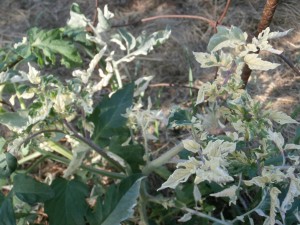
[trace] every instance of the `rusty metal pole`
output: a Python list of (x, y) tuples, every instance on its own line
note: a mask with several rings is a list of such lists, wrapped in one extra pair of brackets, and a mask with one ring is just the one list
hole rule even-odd
[[(263, 10), (261, 19), (258, 25), (257, 31), (255, 34), (256, 37), (259, 33), (265, 29), (270, 26), (272, 19), (279, 1), (280, 0), (267, 0)], [(248, 66), (246, 63), (245, 66), (243, 68), (241, 78), (244, 84), (244, 87), (246, 87), (252, 71)]]

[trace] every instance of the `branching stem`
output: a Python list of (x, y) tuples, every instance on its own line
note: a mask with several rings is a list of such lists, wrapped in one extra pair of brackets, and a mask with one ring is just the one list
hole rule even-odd
[(119, 162), (118, 162), (112, 158), (101, 148), (89, 139), (86, 138), (80, 135), (72, 125), (73, 124), (71, 124), (65, 120), (63, 120), (63, 122), (68, 129), (72, 132), (74, 137), (86, 144), (98, 153), (110, 163), (119, 170), (123, 172), (125, 172), (125, 169), (121, 166)]

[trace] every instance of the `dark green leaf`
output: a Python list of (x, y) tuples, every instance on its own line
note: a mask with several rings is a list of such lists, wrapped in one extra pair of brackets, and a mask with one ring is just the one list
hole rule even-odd
[(182, 126), (190, 125), (192, 124), (190, 119), (191, 117), (190, 113), (186, 110), (180, 109), (175, 109), (171, 114), (169, 118), (168, 125), (169, 127), (173, 127)]
[(93, 140), (98, 144), (101, 142), (101, 138), (108, 138), (114, 135), (118, 135), (120, 131), (126, 124), (127, 118), (121, 115), (126, 112), (126, 109), (132, 105), (134, 88), (134, 84), (129, 84), (122, 89), (118, 90), (111, 98), (107, 97), (97, 106), (92, 114), (89, 118), (95, 125)]
[(143, 146), (139, 145), (132, 145), (122, 146), (118, 144), (115, 143), (118, 143), (114, 141), (114, 138), (112, 138), (110, 144), (110, 148), (109, 146), (110, 151), (111, 151), (119, 156), (123, 159), (129, 164), (131, 168), (134, 173), (138, 173), (141, 172), (140, 167), (140, 166), (145, 164), (145, 161), (143, 160), (144, 150)]
[(28, 33), (30, 43), (34, 53), (38, 59), (39, 64), (42, 65), (50, 63), (55, 64), (56, 58), (56, 54), (61, 55), (61, 63), (68, 68), (81, 64), (82, 62), (81, 58), (77, 50), (73, 44), (69, 41), (62, 39), (62, 31), (59, 29), (54, 29), (46, 31), (47, 30), (43, 30), (36, 28), (32, 28)]
[(1, 154), (0, 155), (0, 178), (8, 177), (16, 170), (17, 166), (17, 160), (12, 154), (8, 153), (3, 153)]
[(98, 197), (96, 206), (93, 212), (90, 212), (88, 219), (91, 225), (119, 225), (123, 221), (127, 219), (132, 216), (133, 212), (133, 207), (136, 205), (142, 178), (141, 176), (136, 174), (123, 180), (119, 185), (111, 185), (108, 190), (103, 201), (101, 197)]
[(0, 224), (3, 225), (16, 225), (16, 221), (14, 212), (12, 199), (10, 196), (10, 194), (8, 197), (4, 197), (0, 191)]
[(27, 125), (29, 121), (28, 120), (28, 115), (26, 111), (21, 111), (17, 112), (11, 112), (1, 113), (0, 116), (0, 123), (6, 126), (11, 130), (14, 131), (18, 131), (23, 129), (26, 128)]
[(37, 181), (31, 177), (24, 174), (17, 174), (14, 178), (14, 190), (17, 197), (21, 200), (31, 205), (35, 204), (39, 202), (43, 202), (48, 200), (54, 197), (54, 191), (47, 185), (43, 183)]
[(48, 215), (49, 219), (51, 225), (81, 225), (85, 224), (85, 218), (88, 208), (86, 200), (88, 196), (88, 189), (87, 185), (76, 179), (69, 181), (62, 178), (58, 178), (52, 183), (51, 187), (55, 193), (55, 197), (45, 202), (45, 211)]

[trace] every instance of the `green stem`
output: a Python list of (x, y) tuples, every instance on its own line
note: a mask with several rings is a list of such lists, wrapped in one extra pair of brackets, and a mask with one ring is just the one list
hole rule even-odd
[(65, 120), (63, 120), (63, 122), (68, 129), (72, 132), (74, 137), (86, 144), (94, 150), (104, 158), (112, 165), (119, 170), (123, 172), (125, 172), (125, 170), (121, 165), (121, 164), (112, 158), (101, 148), (89, 139), (86, 138), (80, 135), (70, 123)]
[(18, 89), (16, 85), (14, 83), (14, 87), (16, 91), (16, 95), (19, 101), (21, 109), (24, 110), (26, 109), (26, 105), (22, 97), (21, 98), (21, 94)]
[(112, 60), (112, 65), (114, 70), (117, 81), (119, 87), (117, 88), (122, 88), (123, 86), (123, 85), (120, 73), (117, 65), (119, 64), (117, 63), (113, 61)]
[(31, 173), (30, 172), (34, 169), (35, 169), (36, 166), (38, 166), (38, 164), (50, 156), (45, 155), (43, 156), (34, 162), (25, 172), (25, 174)]
[(140, 224), (143, 225), (149, 225), (149, 223), (147, 215), (147, 194), (146, 183), (145, 185), (146, 179), (142, 180), (140, 191), (140, 199), (138, 207), (140, 218)]
[(233, 220), (230, 222), (233, 224), (238, 221), (240, 221), (239, 217), (240, 218), (244, 218), (244, 217), (249, 215), (253, 212), (259, 208), (260, 208), (260, 207), (263, 203), (266, 197), (267, 196), (266, 191), (264, 191), (263, 196), (261, 201), (256, 207), (240, 216), (237, 217)]
[(218, 224), (226, 225), (230, 225), (234, 224), (231, 222), (227, 222), (216, 218), (203, 213), (189, 208), (184, 207), (184, 208), (181, 209), (187, 212), (200, 217), (205, 218), (212, 221), (216, 222)]
[[(81, 165), (80, 168), (84, 169), (92, 173), (117, 179), (122, 179), (126, 177), (126, 175), (118, 173), (112, 172), (110, 172), (103, 170), (91, 167), (92, 166)], [(57, 155), (50, 152), (47, 152), (43, 150), (39, 149), (36, 150), (40, 152), (40, 153), (47, 157), (49, 157), (54, 160), (65, 164), (68, 165), (70, 162), (71, 161), (63, 157)]]
[(142, 171), (143, 173), (143, 174), (147, 175), (149, 174), (158, 167), (159, 167), (166, 163), (172, 158), (178, 154), (178, 153), (184, 149), (182, 142), (169, 150), (165, 153), (160, 156), (156, 159), (152, 161), (144, 167)]

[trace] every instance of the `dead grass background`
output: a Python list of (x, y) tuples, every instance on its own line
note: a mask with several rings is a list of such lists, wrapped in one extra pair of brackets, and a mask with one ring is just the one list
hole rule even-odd
[[(182, 19), (162, 19), (126, 27), (132, 34), (139, 34), (143, 29), (149, 33), (169, 26), (172, 30), (172, 37), (162, 47), (158, 48), (144, 60), (140, 62), (139, 76), (155, 75), (154, 83), (171, 83), (188, 84), (188, 69), (190, 64), (193, 71), (194, 83), (199, 86), (203, 82), (213, 79), (212, 71), (202, 70), (192, 57), (192, 51), (205, 51), (209, 38), (213, 33), (213, 29), (202, 21)], [(78, 2), (82, 10), (89, 18), (93, 18), (95, 6), (95, 0), (0, 0), (0, 47), (21, 39), (29, 28), (35, 26), (46, 28), (52, 28), (64, 25), (68, 19), (71, 2)], [(109, 9), (115, 13), (113, 23), (117, 25), (126, 24), (138, 21), (143, 18), (157, 15), (170, 14), (184, 14), (199, 15), (215, 20), (222, 12), (227, 0), (101, 0), (100, 7), (109, 4)], [(300, 80), (287, 65), (275, 56), (267, 56), (270, 60), (283, 64), (279, 69), (264, 73), (253, 72), (248, 88), (257, 99), (263, 102), (272, 102), (272, 107), (291, 113), (300, 103)], [(286, 56), (298, 66), (300, 59), (300, 0), (281, 0), (278, 6), (271, 27), (273, 31), (281, 31), (293, 28), (294, 30), (290, 36), (273, 43), (279, 49), (283, 49)], [(223, 22), (224, 25), (235, 25), (250, 33), (255, 33), (265, 1), (259, 0), (232, 0), (228, 13)], [(187, 101), (189, 97), (188, 90), (183, 88), (164, 88), (157, 97), (158, 90), (154, 90), (157, 100), (161, 101), (162, 106), (168, 107), (172, 104)]]

